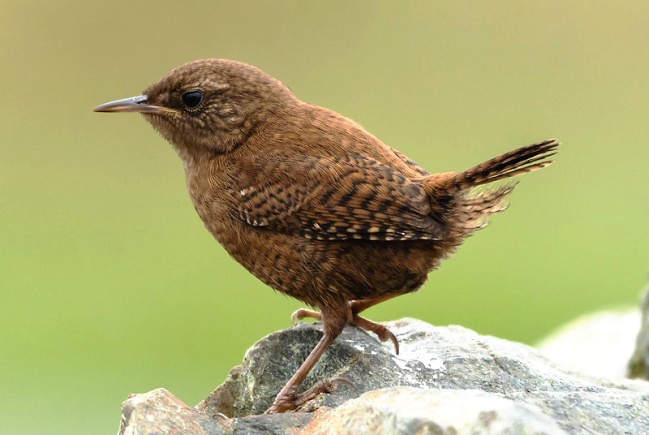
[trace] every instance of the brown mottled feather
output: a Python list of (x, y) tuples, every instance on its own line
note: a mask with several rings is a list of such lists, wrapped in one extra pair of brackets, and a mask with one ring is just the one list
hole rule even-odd
[(554, 138), (539, 143), (523, 147), (486, 161), (476, 166), (447, 179), (442, 183), (435, 182), (428, 187), (430, 191), (454, 193), (484, 184), (542, 169), (552, 163), (552, 161), (541, 161), (554, 155), (559, 144)]
[(254, 178), (244, 180), (240, 191), (239, 216), (250, 225), (267, 227), (317, 240), (429, 240), (441, 237), (443, 233), (439, 225), (431, 216), (430, 200), (419, 182), (410, 180), (397, 171), (370, 158), (355, 154), (337, 158), (319, 158), (304, 156), (297, 160), (290, 156), (274, 156), (273, 160), (284, 162), (280, 165), (262, 165), (253, 170)]

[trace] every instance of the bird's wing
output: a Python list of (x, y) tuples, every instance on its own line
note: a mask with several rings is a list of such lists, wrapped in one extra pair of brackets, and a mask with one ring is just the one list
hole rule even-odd
[(292, 233), (298, 233), (307, 238), (322, 240), (343, 240), (350, 239), (373, 240), (407, 240), (439, 238), (441, 231), (440, 224), (431, 217), (430, 201), (419, 182), (410, 180), (399, 172), (371, 158), (357, 154), (343, 157), (329, 158), (302, 156), (298, 159), (287, 156), (260, 157), (243, 171), (240, 187), (238, 191), (238, 218), (253, 226), (273, 228)]
[(430, 175), (429, 172), (399, 151), (391, 147), (391, 151), (404, 163), (413, 170), (422, 176), (426, 176)]

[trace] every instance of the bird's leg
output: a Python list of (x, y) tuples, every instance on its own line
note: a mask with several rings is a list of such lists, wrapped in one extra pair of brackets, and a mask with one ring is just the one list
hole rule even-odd
[(391, 340), (395, 349), (395, 352), (398, 356), (399, 352), (399, 344), (397, 339), (395, 335), (384, 326), (380, 324), (366, 319), (357, 315), (354, 315), (350, 324), (361, 328), (367, 331), (374, 332), (383, 343), (388, 340)]
[[(391, 340), (394, 346), (396, 355), (399, 354), (399, 346), (398, 341), (394, 335), (385, 326), (369, 320), (355, 314), (354, 314), (350, 323), (350, 325), (359, 327), (367, 331), (375, 333), (381, 341)], [(313, 318), (317, 320), (321, 320), (321, 314), (316, 311), (305, 309), (299, 309), (294, 312), (291, 317), (292, 324), (295, 325), (301, 320), (308, 317)]]
[(292, 324), (295, 325), (301, 320), (308, 317), (313, 318), (320, 321), (322, 317), (320, 313), (316, 311), (307, 309), (299, 309), (292, 313), (291, 320)]
[[(357, 314), (375, 305), (400, 295), (402, 294), (390, 294), (379, 297), (370, 299), (355, 300), (348, 303), (352, 317), (349, 323), (350, 325), (359, 327), (365, 330), (376, 334), (381, 341), (385, 341), (389, 340), (393, 343), (397, 356), (399, 353), (399, 344), (395, 335), (384, 326), (380, 324), (364, 318)], [(293, 325), (305, 318), (313, 318), (317, 320), (321, 320), (322, 316), (319, 312), (307, 309), (298, 309), (292, 314), (291, 319)]]
[(276, 397), (273, 404), (266, 412), (269, 414), (281, 413), (290, 410), (295, 409), (323, 392), (331, 392), (338, 383), (351, 383), (343, 378), (336, 378), (320, 382), (315, 385), (303, 393), (297, 394), (297, 391), (309, 373), (325, 351), (342, 331), (345, 325), (350, 322), (351, 312), (347, 304), (343, 304), (335, 309), (329, 309), (319, 316), (323, 319), (324, 335), (303, 363)]
[(388, 294), (380, 297), (368, 299), (354, 300), (349, 303), (353, 315), (359, 314), (361, 312), (377, 304), (398, 296), (402, 295), (402, 293), (397, 293), (395, 294)]
[(371, 307), (372, 306), (400, 295), (401, 294), (389, 294), (377, 298), (357, 300), (351, 301), (349, 304), (352, 315), (351, 325), (359, 327), (367, 331), (375, 333), (381, 341), (391, 340), (394, 346), (396, 355), (399, 355), (399, 344), (395, 335), (384, 326), (378, 323), (373, 322), (358, 315), (361, 312)]

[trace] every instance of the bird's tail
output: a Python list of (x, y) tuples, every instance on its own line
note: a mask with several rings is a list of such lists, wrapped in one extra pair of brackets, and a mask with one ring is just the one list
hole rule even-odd
[(542, 142), (517, 149), (486, 161), (462, 172), (450, 174), (440, 180), (433, 175), (423, 183), (432, 183), (431, 190), (451, 195), (477, 186), (541, 169), (554, 162), (546, 159), (554, 155), (559, 144), (554, 138)]
[(487, 225), (489, 216), (507, 209), (508, 204), (506, 198), (514, 188), (513, 184), (501, 186), (495, 189), (478, 192), (471, 192), (472, 188), (485, 184), (541, 169), (554, 162), (547, 158), (554, 155), (559, 144), (556, 140), (551, 139), (539, 143), (523, 147), (491, 159), (462, 172), (432, 175), (423, 181), (424, 187), (438, 199), (439, 214), (447, 224), (451, 236), (455, 236), (458, 241), (470, 235), (477, 230)]

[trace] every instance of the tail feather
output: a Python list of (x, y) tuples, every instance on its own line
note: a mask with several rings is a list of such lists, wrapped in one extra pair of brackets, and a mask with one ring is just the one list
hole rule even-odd
[(517, 149), (484, 162), (465, 171), (457, 173), (434, 174), (423, 180), (424, 187), (436, 198), (436, 213), (439, 219), (446, 224), (449, 232), (449, 240), (454, 240), (456, 244), (476, 231), (488, 225), (490, 216), (495, 213), (499, 213), (508, 207), (507, 197), (515, 187), (513, 183), (490, 190), (485, 190), (477, 192), (471, 188), (485, 184), (544, 168), (554, 162), (547, 159), (555, 154), (559, 144), (554, 138), (542, 142)]
[(474, 232), (487, 226), (489, 222), (489, 217), (493, 214), (501, 212), (507, 209), (509, 204), (506, 198), (511, 192), (515, 186), (514, 184), (509, 184), (490, 191), (486, 191), (480, 192), (473, 196), (469, 196), (462, 194), (455, 197), (452, 202), (452, 206), (449, 211), (453, 218), (448, 219), (450, 231), (455, 235), (463, 238), (468, 236)]
[(484, 184), (538, 170), (550, 165), (553, 161), (546, 159), (556, 154), (556, 149), (559, 144), (554, 138), (542, 142), (517, 149), (486, 161), (465, 171), (451, 175), (440, 182), (433, 177), (429, 178), (431, 183), (435, 183), (431, 190), (440, 191), (451, 194)]

